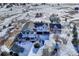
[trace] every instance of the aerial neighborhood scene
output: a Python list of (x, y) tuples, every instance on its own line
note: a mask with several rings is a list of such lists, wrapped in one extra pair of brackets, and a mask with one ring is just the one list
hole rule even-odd
[(79, 4), (75, 3), (63, 3), (65, 4), (55, 3), (57, 4), (52, 3), (48, 4), (50, 3), (0, 3), (0, 56), (79, 56)]

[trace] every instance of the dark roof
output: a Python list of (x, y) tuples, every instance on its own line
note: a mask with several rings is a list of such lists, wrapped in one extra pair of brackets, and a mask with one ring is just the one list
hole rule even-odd
[(41, 22), (36, 22), (38, 23), (34, 23), (34, 25), (35, 27), (42, 26), (45, 24)]
[(50, 28), (54, 28), (55, 26), (59, 29), (63, 28), (62, 27), (61, 24), (54, 24), (50, 23)]
[(41, 22), (38, 22), (34, 23), (35, 28), (36, 27), (43, 26), (44, 24), (47, 25), (49, 24)]

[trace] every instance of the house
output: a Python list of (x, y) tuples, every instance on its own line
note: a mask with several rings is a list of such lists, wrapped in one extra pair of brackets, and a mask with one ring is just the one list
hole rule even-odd
[(20, 46), (15, 43), (14, 43), (10, 50), (17, 53), (20, 53), (24, 51), (24, 48)]
[(37, 31), (35, 32), (47, 32), (48, 30), (48, 24), (46, 23), (41, 22), (38, 22), (34, 23), (34, 27), (36, 28), (33, 29)]
[(36, 33), (29, 29), (27, 29), (25, 30), (20, 33), (19, 33), (17, 37), (19, 38), (19, 40), (23, 41), (23, 40), (36, 41), (37, 40), (36, 37), (37, 36)]
[(33, 45), (32, 42), (28, 41), (24, 42), (15, 42), (11, 48), (10, 50), (17, 53), (21, 56), (27, 56), (29, 53)]
[(60, 23), (56, 24), (50, 23), (49, 27), (50, 25), (50, 30), (54, 32), (55, 33), (61, 33), (61, 31), (62, 25)]
[(44, 24), (43, 22), (35, 22), (34, 25), (35, 28), (41, 26), (45, 25)]
[(38, 22), (34, 23), (34, 28), (35, 26), (34, 30), (36, 31), (37, 37), (39, 41), (39, 42), (44, 44), (44, 41), (49, 39), (49, 33), (48, 24), (46, 23), (41, 22)]

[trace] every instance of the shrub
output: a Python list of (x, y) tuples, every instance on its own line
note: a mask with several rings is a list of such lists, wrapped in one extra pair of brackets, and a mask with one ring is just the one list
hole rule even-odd
[(37, 42), (34, 46), (35, 48), (39, 48), (40, 46), (39, 42), (38, 44)]
[(72, 42), (74, 45), (79, 45), (79, 40), (74, 39)]

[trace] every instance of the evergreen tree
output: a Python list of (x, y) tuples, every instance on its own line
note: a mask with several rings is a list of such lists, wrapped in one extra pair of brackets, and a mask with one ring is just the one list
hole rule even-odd
[(78, 35), (76, 26), (74, 24), (73, 31), (73, 38), (72, 43), (78, 53), (79, 53), (79, 46), (78, 48), (79, 44)]
[(78, 35), (76, 26), (74, 24), (73, 31), (73, 40), (77, 40)]
[(40, 46), (39, 42), (38, 44), (37, 42), (34, 46), (35, 48), (39, 48)]
[(54, 21), (55, 23), (59, 23), (60, 22), (60, 18), (53, 14), (53, 16), (52, 14), (49, 18), (52, 24)]
[(77, 30), (76, 26), (74, 25), (73, 29), (72, 33), (73, 31), (73, 38), (72, 42), (74, 45), (78, 45), (79, 43)]

